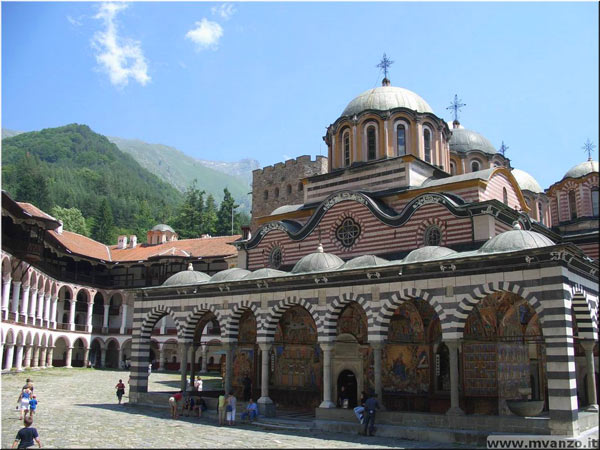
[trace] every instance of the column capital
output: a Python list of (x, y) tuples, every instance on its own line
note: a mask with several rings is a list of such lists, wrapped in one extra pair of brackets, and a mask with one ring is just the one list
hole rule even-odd
[(448, 346), (450, 350), (457, 350), (462, 342), (462, 340), (458, 339), (452, 339), (454, 340), (449, 340), (443, 341), (441, 342)]
[(596, 341), (589, 339), (583, 339), (585, 340), (580, 340), (580, 343), (586, 352), (591, 351), (593, 351), (593, 349), (596, 343)]
[(267, 352), (271, 350), (273, 343), (271, 342), (260, 342), (262, 343), (258, 343), (260, 350), (264, 352)]
[(20, 285), (23, 283), (20, 281), (16, 281), (14, 280), (12, 281), (13, 285)]
[(333, 342), (319, 342), (319, 345), (323, 352), (332, 351), (333, 351), (335, 343)]
[(386, 342), (380, 341), (370, 341), (369, 343), (372, 348), (375, 349), (380, 350), (384, 347), (385, 343)]

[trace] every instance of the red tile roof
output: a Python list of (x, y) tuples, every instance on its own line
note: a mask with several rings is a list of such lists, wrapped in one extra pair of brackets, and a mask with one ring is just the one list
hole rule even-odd
[(41, 210), (35, 206), (29, 203), (20, 202), (16, 202), (23, 210), (29, 214), (34, 217), (52, 220), (56, 221), (58, 220), (49, 215)]
[(92, 239), (79, 234), (68, 231), (64, 231), (60, 234), (53, 230), (48, 232), (48, 234), (53, 237), (63, 246), (71, 253), (94, 258), (106, 261), (111, 261), (111, 257), (109, 247)]

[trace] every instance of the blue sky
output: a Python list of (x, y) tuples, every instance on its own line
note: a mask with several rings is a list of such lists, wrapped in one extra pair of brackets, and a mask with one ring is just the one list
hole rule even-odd
[(197, 158), (232, 161), (250, 157), (265, 165), (304, 154), (327, 154), (322, 137), (327, 126), (335, 121), (348, 102), (363, 91), (380, 85), (382, 76), (376, 65), (385, 51), (394, 62), (389, 75), (393, 85), (410, 89), (424, 98), (438, 116), (452, 120), (447, 107), (456, 93), (467, 105), (460, 115), (461, 124), (484, 135), (498, 148), (504, 140), (513, 166), (530, 172), (546, 189), (572, 166), (587, 159), (582, 147), (587, 138), (598, 146), (598, 3), (374, 2), (223, 3), (213, 2), (159, 2), (116, 4), (89, 2), (2, 2), (2, 128), (29, 131), (76, 122), (87, 124), (98, 133), (171, 145)]

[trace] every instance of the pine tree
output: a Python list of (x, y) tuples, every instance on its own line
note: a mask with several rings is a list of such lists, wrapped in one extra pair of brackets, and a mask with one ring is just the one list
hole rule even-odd
[(99, 209), (94, 219), (94, 227), (92, 230), (92, 238), (107, 245), (114, 244), (115, 238), (114, 220), (111, 208), (107, 199), (103, 198)]
[(184, 194), (184, 200), (174, 224), (180, 238), (199, 238), (203, 231), (204, 199), (205, 191), (200, 191), (197, 187), (197, 180), (194, 180)]
[[(223, 236), (232, 234), (232, 228), (235, 230), (239, 229), (239, 216), (234, 211), (239, 205), (236, 204), (228, 189), (224, 188), (224, 197), (217, 215), (217, 224), (216, 229), (217, 235)], [(236, 216), (238, 217), (237, 226), (236, 225)], [(233, 227), (231, 226), (233, 221)]]
[(204, 222), (204, 233), (211, 235), (215, 235), (217, 230), (216, 226), (217, 224), (217, 209), (215, 200), (212, 194), (209, 194), (206, 201), (206, 206), (205, 206), (203, 222)]
[(40, 167), (40, 163), (39, 159), (27, 153), (20, 161), (17, 169), (18, 177), (17, 185), (15, 194), (18, 201), (30, 203), (43, 210), (49, 210), (52, 205), (50, 200), (48, 184), (47, 180)]

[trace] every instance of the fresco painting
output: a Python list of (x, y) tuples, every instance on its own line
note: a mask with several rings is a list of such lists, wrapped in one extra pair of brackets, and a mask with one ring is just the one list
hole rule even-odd
[(528, 389), (530, 386), (529, 372), (530, 374), (528, 349), (525, 344), (515, 343), (506, 343), (500, 342), (498, 346), (498, 396), (502, 398), (511, 399), (521, 398), (520, 390)]
[(382, 357), (382, 381), (384, 390), (392, 392), (402, 392), (416, 394), (421, 393), (425, 393), (429, 391), (430, 381), (429, 347), (426, 345), (404, 344), (386, 344)]
[(388, 342), (422, 342), (424, 339), (424, 331), (423, 322), (417, 309), (412, 302), (407, 301), (398, 307), (394, 312), (389, 324), (388, 335)]
[(359, 305), (355, 303), (351, 303), (341, 312), (338, 322), (337, 334), (350, 334), (354, 336), (360, 344), (365, 344), (368, 342), (367, 327), (367, 319), (365, 313)]

